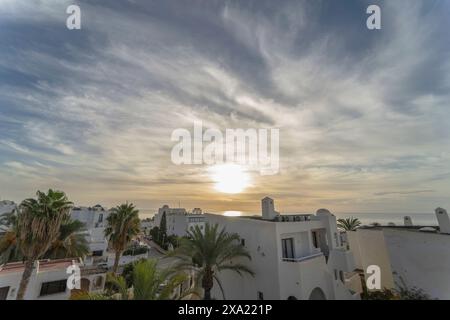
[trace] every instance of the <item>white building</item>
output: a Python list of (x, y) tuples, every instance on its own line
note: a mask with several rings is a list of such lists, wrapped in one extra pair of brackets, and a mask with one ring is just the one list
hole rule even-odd
[[(105, 271), (94, 271), (90, 269), (85, 270), (83, 265), (79, 259), (60, 259), (58, 260), (44, 260), (36, 261), (25, 295), (25, 300), (66, 300), (70, 298), (72, 292), (67, 285), (67, 281), (70, 275), (67, 268), (73, 265), (80, 267), (81, 275), (81, 279), (80, 283), (81, 289), (87, 292), (103, 292), (106, 275)], [(24, 269), (24, 262), (13, 262), (0, 266), (0, 300), (15, 300), (17, 296), (18, 290)]]
[(145, 235), (149, 235), (150, 230), (155, 226), (153, 220), (149, 218), (145, 219), (140, 221), (140, 226), (141, 232)]
[(356, 267), (362, 271), (366, 272), (369, 265), (379, 265), (381, 272), (381, 288), (395, 288), (398, 284), (402, 285), (402, 279), (409, 288), (416, 287), (423, 290), (432, 298), (445, 299), (450, 299), (450, 227), (450, 223), (448, 215), (444, 209), (439, 208), (435, 211), (440, 228), (414, 226), (412, 219), (405, 219), (405, 226), (384, 226), (368, 228), (360, 228), (352, 232), (346, 232), (349, 246), (355, 257)]
[[(240, 236), (242, 245), (248, 250), (252, 258), (251, 262), (246, 259), (240, 261), (251, 268), (255, 273), (255, 278), (246, 274), (242, 277), (235, 273), (226, 271), (219, 274), (227, 299), (273, 299), (277, 300), (294, 299), (302, 300), (309, 299), (358, 299), (361, 291), (361, 282), (358, 274), (353, 272), (355, 268), (352, 253), (342, 246), (336, 225), (336, 218), (329, 211), (324, 209), (318, 210), (316, 214), (281, 215), (275, 211), (273, 200), (265, 197), (262, 201), (262, 217), (231, 217), (209, 214), (205, 214), (209, 223), (225, 227), (227, 232), (236, 233)], [(221, 292), (216, 284), (213, 290), (213, 296), (218, 299), (222, 299)]]
[(85, 265), (101, 263), (106, 263), (107, 261), (108, 253), (107, 255), (108, 242), (104, 234), (105, 229), (107, 225), (106, 219), (109, 215), (109, 211), (99, 205), (91, 207), (74, 207), (71, 212), (71, 219), (78, 220), (85, 224), (86, 231), (86, 236), (91, 254), (86, 258)]
[(154, 218), (154, 226), (160, 226), (162, 216), (165, 214), (166, 216), (167, 235), (171, 235), (182, 236), (186, 235), (186, 231), (193, 227), (198, 226), (203, 230), (205, 222), (205, 217), (202, 212), (201, 208), (194, 208), (191, 213), (187, 212), (185, 208), (171, 208), (167, 205), (165, 205), (161, 208), (159, 208), (158, 212)]

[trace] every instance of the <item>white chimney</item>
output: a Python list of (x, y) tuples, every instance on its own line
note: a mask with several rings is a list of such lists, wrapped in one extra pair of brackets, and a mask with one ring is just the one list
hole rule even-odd
[(274, 200), (268, 197), (265, 197), (265, 198), (261, 200), (262, 206), (262, 218), (265, 220), (273, 220), (278, 214), (279, 213), (275, 211), (274, 206)]
[(437, 208), (435, 211), (435, 212), (438, 222), (440, 230), (440, 233), (450, 234), (450, 220), (446, 210), (442, 208)]
[(407, 227), (413, 226), (413, 225), (411, 217), (407, 216), (405, 216), (404, 219), (404, 226), (409, 226)]

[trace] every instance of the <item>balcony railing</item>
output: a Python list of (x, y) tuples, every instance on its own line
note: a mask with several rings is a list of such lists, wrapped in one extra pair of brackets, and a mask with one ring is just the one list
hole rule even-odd
[(317, 257), (323, 256), (323, 253), (321, 252), (317, 253), (315, 253), (311, 255), (295, 258), (282, 258), (283, 261), (288, 262), (300, 262), (316, 258)]

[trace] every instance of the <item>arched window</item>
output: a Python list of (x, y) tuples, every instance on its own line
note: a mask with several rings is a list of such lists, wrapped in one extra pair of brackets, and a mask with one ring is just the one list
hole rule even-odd
[(313, 289), (309, 297), (309, 300), (326, 300), (326, 297), (323, 291), (319, 287), (315, 287), (317, 288)]

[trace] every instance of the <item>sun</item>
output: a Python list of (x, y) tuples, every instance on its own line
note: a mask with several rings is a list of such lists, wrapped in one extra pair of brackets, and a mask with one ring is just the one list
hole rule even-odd
[(211, 168), (211, 177), (215, 184), (215, 189), (220, 192), (232, 194), (240, 193), (248, 187), (250, 182), (250, 178), (248, 174), (241, 166), (234, 164), (224, 164), (222, 165), (218, 165)]

